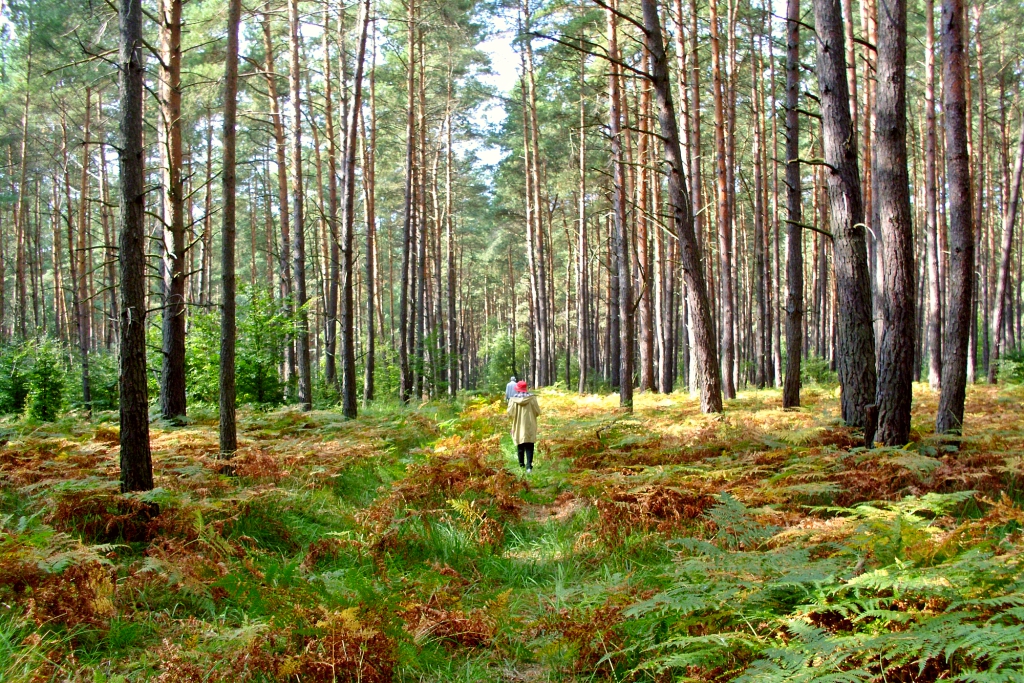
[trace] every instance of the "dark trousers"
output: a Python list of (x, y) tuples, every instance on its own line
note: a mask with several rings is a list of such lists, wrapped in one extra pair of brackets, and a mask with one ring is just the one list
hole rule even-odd
[(522, 443), (517, 446), (518, 452), (518, 458), (520, 467), (524, 467), (524, 455), (525, 457), (525, 467), (532, 469), (532, 464), (534, 452), (534, 443)]

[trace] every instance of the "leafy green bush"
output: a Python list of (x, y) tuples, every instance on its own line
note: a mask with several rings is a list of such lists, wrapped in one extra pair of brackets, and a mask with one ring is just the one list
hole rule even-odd
[(487, 342), (486, 347), (487, 364), (486, 369), (486, 386), (493, 393), (503, 393), (510, 376), (514, 375), (520, 379), (525, 378), (528, 364), (529, 343), (525, 336), (519, 334), (514, 338), (507, 331), (500, 331), (493, 334)]
[[(284, 399), (283, 384), (279, 378), (278, 367), (284, 358), (284, 345), (287, 337), (288, 321), (268, 294), (245, 288), (238, 306), (238, 328), (236, 350), (236, 389), (238, 402), (266, 406), (280, 405)], [(219, 397), (220, 313), (212, 311), (192, 315), (186, 345), (187, 385), (190, 399), (201, 403), (216, 403)]]
[(39, 421), (53, 421), (59, 416), (64, 406), (66, 369), (64, 355), (59, 345), (47, 339), (35, 346), (32, 367), (29, 377), (29, 392), (26, 403), (28, 417)]
[(269, 293), (259, 290), (245, 292), (248, 297), (241, 309), (238, 330), (238, 343), (236, 351), (236, 381), (239, 402), (267, 406), (280, 405), (284, 399), (284, 387), (278, 372), (278, 366), (283, 362), (289, 324), (288, 319), (280, 312)]
[(21, 413), (24, 409), (29, 392), (29, 376), (32, 361), (30, 351), (32, 347), (25, 345), (9, 345), (0, 350), (0, 414), (8, 414)]
[(219, 395), (220, 315), (215, 310), (190, 314), (188, 324), (188, 333), (186, 337), (186, 376), (187, 394), (190, 402), (207, 403), (216, 403)]
[(827, 358), (813, 356), (805, 359), (801, 362), (801, 380), (802, 384), (810, 384), (822, 386), (833, 386), (839, 383), (837, 373), (830, 368), (830, 364)]
[(90, 384), (93, 409), (102, 411), (109, 410), (117, 410), (119, 406), (119, 372), (118, 357), (116, 352), (101, 352), (96, 353), (90, 357)]
[(1024, 383), (1024, 351), (1013, 351), (1003, 355), (999, 361), (998, 376), (999, 380), (1006, 383), (1019, 385)]

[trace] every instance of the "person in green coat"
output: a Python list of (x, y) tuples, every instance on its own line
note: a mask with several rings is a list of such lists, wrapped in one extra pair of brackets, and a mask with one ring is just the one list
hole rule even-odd
[(525, 467), (527, 473), (532, 472), (532, 465), (537, 434), (537, 418), (540, 414), (539, 402), (536, 396), (528, 392), (528, 386), (526, 381), (519, 381), (516, 386), (516, 391), (509, 401), (507, 411), (512, 420), (511, 436), (517, 448), (520, 467)]

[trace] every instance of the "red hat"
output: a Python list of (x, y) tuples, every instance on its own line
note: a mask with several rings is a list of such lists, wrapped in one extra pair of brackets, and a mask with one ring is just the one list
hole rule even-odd
[(519, 392), (526, 392), (528, 387), (528, 383), (524, 380), (520, 380), (516, 385), (516, 390)]

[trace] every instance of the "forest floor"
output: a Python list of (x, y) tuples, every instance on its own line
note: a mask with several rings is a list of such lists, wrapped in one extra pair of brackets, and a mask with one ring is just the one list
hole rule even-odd
[(689, 396), (638, 394), (632, 416), (619, 411), (616, 398), (541, 391), (541, 440), (532, 475), (519, 471), (500, 399), (370, 410), (353, 422), (331, 412), (243, 413), (240, 454), (228, 465), (217, 459), (216, 414), (196, 409), (187, 426), (152, 428), (156, 491), (130, 496), (117, 493), (118, 434), (111, 415), (36, 426), (8, 420), (0, 430), (0, 681), (381, 681), (798, 680), (869, 681), (1024, 680), (1024, 506), (1024, 391), (1018, 388), (971, 387), (963, 443), (941, 442), (930, 434), (938, 396), (917, 385), (913, 441), (905, 448), (862, 449), (855, 433), (839, 425), (836, 390), (805, 387), (802, 410), (783, 411), (777, 391), (743, 392), (721, 416), (702, 416)]

